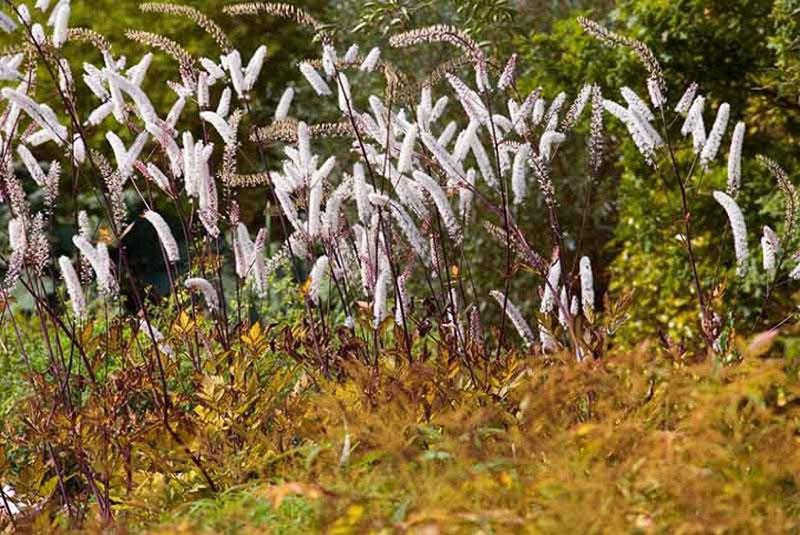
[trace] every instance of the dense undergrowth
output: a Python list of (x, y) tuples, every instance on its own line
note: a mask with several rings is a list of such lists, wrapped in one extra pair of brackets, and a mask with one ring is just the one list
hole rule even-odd
[[(120, 491), (111, 496), (119, 528), (130, 532), (191, 533), (329, 532), (334, 533), (392, 532), (396, 530), (558, 533), (670, 532), (674, 533), (741, 532), (781, 533), (797, 529), (800, 521), (800, 460), (796, 454), (800, 421), (800, 361), (774, 357), (774, 339), (762, 336), (743, 347), (741, 361), (726, 365), (713, 358), (695, 363), (650, 346), (602, 360), (577, 363), (568, 355), (537, 360), (511, 353), (492, 369), (486, 389), (470, 387), (456, 359), (448, 359), (446, 350), (413, 365), (395, 366), (389, 358), (378, 370), (345, 364), (337, 378), (304, 373), (281, 351), (270, 351), (267, 332), (253, 326), (226, 363), (206, 363), (203, 375), (188, 373), (174, 395), (173, 425), (184, 445), (164, 435), (158, 410), (142, 399), (133, 419), (137, 376), (122, 369), (108, 373), (106, 395), (118, 400), (115, 429), (89, 406), (77, 437), (40, 428), (53, 447), (67, 450), (72, 441), (83, 439), (88, 450), (105, 447), (102, 440), (130, 440), (132, 459), (107, 466)], [(18, 517), (18, 530), (30, 525), (37, 532), (69, 531), (70, 525), (57, 500), (49, 500), (34, 515)], [(40, 475), (39, 488), (23, 491), (58, 494), (52, 464), (29, 458), (24, 469)], [(211, 478), (224, 490), (214, 493), (183, 452), (185, 445), (202, 458)], [(86, 531), (102, 529), (101, 514), (88, 504)], [(276, 338), (289, 345), (305, 341), (302, 331), (288, 330)]]
[[(364, 48), (295, 5), (265, 2), (228, 4), (212, 16), (182, 4), (143, 3), (142, 16), (180, 17), (215, 49), (201, 56), (192, 40), (131, 28), (118, 33), (147, 51), (131, 62), (97, 31), (71, 26), (71, 2), (38, 0), (34, 8), (5, 0), (0, 25), (12, 40), (0, 56), (0, 218), (7, 231), (0, 256), (0, 527), (9, 532), (482, 532), (782, 532), (800, 529), (797, 286), (800, 275), (800, 194), (789, 172), (769, 156), (743, 153), (754, 118), (703, 92), (699, 84), (673, 81), (647, 44), (579, 16), (581, 38), (638, 58), (636, 87), (589, 80), (557, 92), (521, 77), (518, 53), (495, 57), (464, 28), (436, 25), (392, 34), (386, 48)], [(294, 23), (320, 56), (287, 60), (247, 35), (241, 53), (221, 24), (264, 16)], [(636, 236), (608, 235), (607, 197), (653, 197), (616, 210), (649, 238), (627, 257)], [(282, 61), (298, 78), (263, 100), (269, 61)], [(409, 68), (420, 48), (453, 54), (426, 74)], [(660, 318), (659, 302), (677, 302), (680, 313)], [(640, 271), (633, 284), (609, 263)], [(627, 241), (617, 258), (610, 258), (614, 239)]]

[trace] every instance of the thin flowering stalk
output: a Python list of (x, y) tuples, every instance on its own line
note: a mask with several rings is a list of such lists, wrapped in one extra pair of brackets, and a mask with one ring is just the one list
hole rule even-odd
[(666, 89), (666, 85), (661, 67), (652, 50), (644, 43), (635, 39), (630, 38), (609, 30), (598, 23), (582, 17), (578, 17), (578, 22), (586, 32), (609, 46), (623, 46), (633, 51), (639, 58), (641, 62), (646, 68), (650, 78), (654, 79), (656, 84), (663, 94)]
[(221, 27), (210, 18), (200, 11), (190, 6), (168, 3), (147, 2), (139, 5), (139, 9), (143, 12), (148, 13), (158, 13), (175, 15), (192, 21), (196, 24), (212, 37), (220, 48), (226, 53), (232, 48), (232, 44)]
[(315, 19), (309, 14), (297, 6), (288, 3), (272, 2), (246, 2), (224, 6), (222, 11), (228, 15), (253, 15), (264, 13), (277, 17), (293, 21), (299, 25), (304, 26), (320, 31), (322, 24)]
[(422, 43), (444, 42), (456, 46), (469, 55), (472, 61), (479, 62), (484, 56), (478, 44), (464, 32), (453, 26), (441, 25), (435, 25), (418, 29), (394, 35), (389, 40), (391, 46), (396, 47), (407, 47)]

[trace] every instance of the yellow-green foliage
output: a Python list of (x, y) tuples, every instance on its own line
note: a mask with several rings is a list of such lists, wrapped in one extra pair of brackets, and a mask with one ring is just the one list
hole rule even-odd
[[(630, 532), (785, 532), (800, 528), (799, 457), (800, 385), (794, 360), (771, 357), (772, 336), (761, 336), (742, 349), (743, 359), (727, 366), (712, 360), (691, 364), (652, 347), (587, 363), (509, 355), (482, 370), (490, 387), (473, 389), (464, 369), (441, 348), (426, 362), (396, 366), (387, 357), (379, 370), (354, 363), (355, 339), (326, 349), (337, 356), (338, 372), (328, 377), (307, 371), (302, 360), (312, 343), (310, 331), (299, 327), (278, 332), (254, 325), (242, 334), (238, 343), (204, 364), (204, 372), (187, 381), (196, 387), (173, 394), (170, 422), (183, 444), (164, 432), (157, 401), (147, 400), (146, 372), (114, 371), (105, 379), (105, 396), (92, 396), (97, 406), (84, 407), (79, 436), (69, 435), (68, 414), (29, 423), (28, 437), (42, 431), (60, 455), (61, 470), (80, 472), (80, 461), (68, 455), (81, 440), (97, 473), (109, 476), (114, 517), (123, 529), (155, 533), (382, 532), (439, 528), (445, 532), (613, 533)], [(40, 495), (41, 508), (21, 519), (38, 530), (65, 531), (72, 527), (58, 497), (58, 481), (50, 461), (20, 456), (15, 467), (0, 467), (30, 501)], [(86, 531), (102, 529), (87, 492)], [(197, 457), (220, 491), (214, 494), (187, 452)], [(178, 327), (184, 335), (203, 328), (188, 321)], [(166, 366), (171, 381), (181, 382), (178, 366)], [(114, 418), (102, 413), (110, 400), (115, 403)]]

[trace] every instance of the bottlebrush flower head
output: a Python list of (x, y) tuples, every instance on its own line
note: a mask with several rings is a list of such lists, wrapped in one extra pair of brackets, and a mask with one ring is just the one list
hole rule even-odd
[(292, 87), (288, 87), (284, 92), (276, 108), (274, 116), (274, 121), (279, 121), (286, 118), (288, 114), (290, 108), (294, 97), (294, 90)]
[(561, 127), (562, 131), (566, 131), (573, 127), (580, 117), (592, 94), (593, 85), (589, 84), (585, 84), (580, 91), (565, 115)]
[(741, 185), (741, 157), (746, 125), (742, 122), (738, 122), (734, 129), (731, 141), (728, 158), (728, 167), (727, 190), (728, 194), (735, 198)]
[(540, 313), (547, 314), (553, 311), (556, 302), (557, 290), (560, 284), (561, 270), (561, 265), (560, 260), (556, 259), (550, 266), (547, 277), (547, 282), (544, 286), (540, 307)]
[(55, 48), (60, 48), (66, 42), (68, 34), (68, 23), (71, 9), (69, 3), (59, 3), (55, 11), (55, 15), (53, 27), (52, 43)]
[(717, 154), (723, 138), (728, 122), (730, 110), (728, 103), (722, 103), (719, 108), (715, 121), (709, 134), (706, 142), (700, 154), (700, 164), (706, 169), (715, 158)]
[(651, 102), (655, 109), (659, 109), (663, 108), (666, 103), (666, 100), (660, 87), (658, 82), (655, 78), (649, 77), (647, 81), (648, 92), (650, 97)]
[(535, 343), (535, 337), (531, 329), (523, 317), (517, 306), (504, 296), (502, 292), (493, 289), (490, 293), (500, 305), (501, 307), (505, 306), (506, 315), (512, 323), (528, 349)]
[(702, 96), (697, 96), (689, 109), (685, 120), (681, 129), (681, 134), (684, 136), (692, 135), (693, 141), (693, 146), (695, 153), (699, 154), (706, 142), (706, 134), (703, 116), (703, 112), (705, 105), (705, 98)]
[(509, 58), (498, 81), (497, 87), (501, 92), (513, 84), (516, 76), (516, 68), (518, 56), (515, 52)]
[(324, 96), (331, 95), (332, 91), (327, 83), (313, 67), (312, 65), (306, 62), (302, 62), (299, 67), (301, 72), (314, 90), (319, 96)]
[(74, 315), (79, 319), (84, 319), (86, 315), (86, 306), (85, 297), (82, 290), (78, 276), (69, 258), (65, 256), (61, 256), (58, 261), (60, 270), (69, 296)]
[(206, 279), (198, 277), (187, 278), (184, 284), (187, 289), (201, 292), (210, 311), (216, 311), (219, 307), (219, 299), (216, 291), (211, 283)]
[(313, 304), (319, 304), (321, 286), (326, 276), (329, 264), (328, 256), (322, 254), (316, 261), (310, 273), (309, 279), (308, 298)]
[(388, 268), (383, 268), (379, 273), (375, 283), (375, 287), (373, 293), (373, 325), (376, 330), (387, 316), (387, 300), (388, 288), (391, 277), (391, 274)]
[(514, 204), (519, 205), (524, 201), (527, 191), (526, 171), (528, 166), (528, 160), (530, 157), (530, 147), (527, 143), (520, 146), (515, 156), (512, 168), (512, 179), (511, 183), (514, 196)]
[(539, 154), (542, 159), (546, 161), (550, 159), (553, 145), (557, 145), (562, 143), (566, 140), (566, 136), (562, 133), (555, 131), (548, 131), (541, 134), (539, 146)]
[(416, 142), (418, 129), (417, 125), (413, 125), (408, 130), (405, 135), (398, 160), (397, 167), (398, 172), (405, 173), (411, 170), (414, 146)]
[(656, 118), (653, 113), (642, 99), (630, 88), (626, 86), (623, 86), (620, 91), (629, 108), (633, 110), (646, 121), (652, 121)]
[(595, 297), (593, 275), (591, 263), (590, 259), (585, 256), (581, 258), (579, 266), (580, 271), (581, 291), (581, 302), (584, 314), (587, 318), (591, 318), (594, 311)]
[(748, 249), (746, 224), (741, 210), (735, 200), (722, 191), (713, 191), (713, 198), (723, 207), (728, 216), (734, 239), (735, 254), (737, 262), (737, 276), (741, 277), (745, 275), (747, 271)]
[(167, 257), (168, 261), (173, 263), (180, 261), (180, 254), (178, 245), (169, 227), (161, 215), (151, 210), (149, 210), (144, 213), (143, 217), (153, 226), (157, 233), (159, 239)]
[(380, 58), (381, 52), (379, 48), (375, 47), (369, 52), (358, 69), (364, 72), (372, 72), (378, 64)]
[(414, 180), (418, 183), (427, 191), (434, 202), (441, 217), (444, 225), (451, 237), (456, 241), (460, 241), (461, 235), (461, 230), (459, 225), (444, 191), (438, 183), (428, 175), (419, 171), (414, 171)]
[(774, 277), (776, 268), (776, 259), (780, 250), (780, 242), (776, 233), (768, 226), (764, 226), (761, 240), (762, 252), (762, 260), (764, 269), (770, 277)]
[(677, 104), (675, 108), (675, 112), (683, 115), (687, 114), (695, 99), (696, 94), (698, 89), (698, 84), (693, 82), (688, 87)]

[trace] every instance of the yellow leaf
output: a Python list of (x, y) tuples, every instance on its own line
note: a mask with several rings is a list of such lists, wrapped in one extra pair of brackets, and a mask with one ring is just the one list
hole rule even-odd
[(50, 497), (55, 490), (58, 483), (58, 476), (53, 476), (46, 481), (40, 488), (41, 495), (45, 497)]
[(300, 289), (300, 293), (302, 297), (303, 297), (307, 296), (312, 282), (310, 277), (301, 285)]
[(263, 340), (264, 334), (262, 330), (260, 322), (256, 321), (250, 328), (247, 333), (242, 336), (242, 342), (247, 346), (251, 348), (256, 348)]
[(98, 230), (98, 241), (109, 245), (113, 243), (113, 237), (111, 231), (106, 227), (100, 227)]

